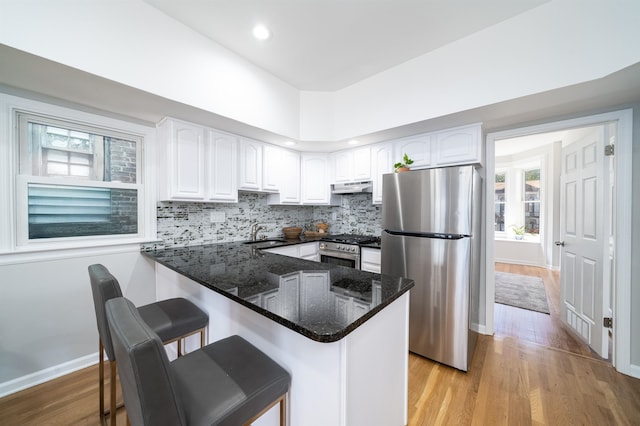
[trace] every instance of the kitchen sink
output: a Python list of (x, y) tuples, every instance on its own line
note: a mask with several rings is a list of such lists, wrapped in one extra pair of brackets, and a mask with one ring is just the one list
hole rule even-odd
[(260, 248), (264, 248), (282, 244), (283, 243), (287, 241), (283, 239), (265, 239), (267, 240), (247, 241), (243, 243), (245, 244), (249, 244)]

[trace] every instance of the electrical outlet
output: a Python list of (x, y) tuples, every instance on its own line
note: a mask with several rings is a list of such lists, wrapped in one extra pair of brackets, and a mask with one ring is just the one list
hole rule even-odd
[(221, 223), (225, 221), (225, 212), (210, 212), (210, 223)]
[(332, 212), (331, 217), (331, 219), (335, 221), (337, 218), (337, 214), (336, 212)]

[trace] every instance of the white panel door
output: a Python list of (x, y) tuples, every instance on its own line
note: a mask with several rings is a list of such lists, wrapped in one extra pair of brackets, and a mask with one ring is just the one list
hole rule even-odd
[(605, 283), (604, 266), (604, 246), (607, 236), (604, 227), (605, 202), (604, 187), (604, 127), (599, 126), (586, 137), (563, 148), (562, 155), (561, 198), (561, 240), (564, 244), (562, 251), (561, 274), (561, 316), (564, 322), (579, 335), (603, 358), (608, 357), (608, 337), (603, 324), (604, 304), (608, 305), (608, 296), (609, 282)]

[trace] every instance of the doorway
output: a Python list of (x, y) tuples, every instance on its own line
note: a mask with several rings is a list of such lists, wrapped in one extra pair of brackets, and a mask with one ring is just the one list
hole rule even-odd
[[(496, 141), (513, 138), (544, 134), (552, 132), (561, 132), (609, 123), (614, 123), (617, 133), (615, 164), (615, 181), (620, 182), (631, 181), (632, 113), (630, 109), (591, 116), (487, 134), (485, 181), (486, 208), (485, 213), (486, 244), (485, 249), (485, 279), (484, 304), (486, 316), (485, 330), (480, 327), (481, 332), (492, 335), (495, 330), (495, 309), (494, 302), (495, 294), (496, 248), (492, 237), (495, 226), (495, 218), (496, 208), (493, 202), (494, 178), (496, 171), (496, 160), (495, 155)], [(613, 200), (615, 200), (615, 211), (612, 220), (616, 227), (611, 227), (613, 252), (617, 255), (612, 259), (610, 275), (613, 283), (610, 291), (613, 322), (613, 330), (612, 363), (618, 371), (631, 375), (634, 371), (630, 363), (630, 264), (630, 234), (618, 230), (629, 229), (631, 221), (631, 198), (622, 185), (613, 188)], [(541, 232), (548, 232), (547, 236), (540, 235), (543, 245), (553, 244), (560, 235), (558, 223), (548, 223), (541, 225)], [(554, 253), (552, 249), (542, 253), (542, 257), (548, 263), (549, 253)], [(552, 259), (557, 254), (551, 254)], [(546, 226), (546, 231), (542, 230)]]
[(562, 150), (578, 141), (587, 138), (597, 138), (605, 125), (601, 125), (495, 140), (495, 187), (493, 197), (495, 205), (495, 222), (493, 233), (488, 232), (488, 237), (493, 237), (496, 280), (496, 303), (494, 307), (494, 330), (496, 335), (512, 337), (585, 356), (600, 358), (579, 336), (562, 322), (566, 314), (562, 309), (561, 276), (561, 248), (553, 244), (559, 239), (562, 213), (561, 191)]

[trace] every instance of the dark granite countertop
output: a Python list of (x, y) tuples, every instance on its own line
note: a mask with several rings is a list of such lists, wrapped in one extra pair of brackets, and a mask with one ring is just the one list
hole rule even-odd
[[(143, 251), (143, 255), (229, 298), (302, 335), (319, 342), (334, 342), (343, 338), (414, 286), (413, 280), (376, 274), (343, 267), (264, 252), (252, 244), (234, 242), (196, 246), (171, 248)], [(298, 241), (271, 246), (274, 247), (309, 241)]]

